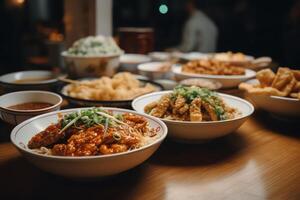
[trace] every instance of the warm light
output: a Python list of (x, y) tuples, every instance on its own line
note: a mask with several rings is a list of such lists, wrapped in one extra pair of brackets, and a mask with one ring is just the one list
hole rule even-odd
[(16, 4), (23, 4), (25, 0), (14, 0)]
[(168, 6), (164, 4), (161, 4), (159, 7), (159, 12), (162, 14), (166, 14), (168, 11)]
[(6, 0), (7, 5), (10, 6), (14, 7), (18, 7), (22, 6), (25, 2), (25, 0)]

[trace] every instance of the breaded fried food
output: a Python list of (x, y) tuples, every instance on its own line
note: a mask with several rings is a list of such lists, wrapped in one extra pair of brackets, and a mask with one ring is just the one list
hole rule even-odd
[(158, 102), (154, 101), (155, 102), (152, 102), (148, 104), (144, 107), (145, 112), (147, 113), (151, 112), (152, 109), (157, 106)]
[(183, 96), (179, 95), (176, 99), (174, 106), (173, 113), (176, 113), (177, 111), (178, 110), (185, 105), (186, 101), (186, 100)]
[(195, 98), (191, 103), (189, 110), (190, 112), (190, 121), (202, 121), (201, 106), (201, 98)]
[(292, 70), (293, 74), (297, 81), (300, 81), (300, 70)]
[(148, 83), (143, 85), (133, 74), (126, 72), (122, 72), (115, 74), (112, 78), (108, 77), (102, 77), (97, 79), (89, 80), (85, 80), (79, 81), (75, 83), (69, 84), (63, 88), (63, 93), (71, 97), (82, 99), (91, 100), (129, 100), (141, 95), (155, 91), (157, 89), (153, 85)]
[[(194, 86), (190, 87), (184, 86), (178, 86), (174, 88), (173, 92), (168, 95), (170, 96), (162, 96), (161, 99), (144, 107), (144, 111), (149, 114), (153, 116), (158, 117), (165, 119), (171, 120), (188, 121), (217, 121), (221, 120), (232, 119), (240, 114), (236, 109), (227, 105), (226, 103), (217, 93), (205, 88), (201, 88)], [(150, 112), (150, 107), (152, 109)]]
[(269, 70), (262, 70), (257, 73), (257, 79), (259, 80), (259, 84), (254, 84), (242, 83), (239, 85), (239, 89), (244, 90), (250, 93), (255, 94), (260, 94), (277, 96), (297, 98), (300, 99), (299, 92), (300, 94), (300, 81), (298, 81), (298, 78), (300, 78), (300, 71), (298, 70), (292, 70), (288, 68), (284, 67), (280, 67), (277, 72), (276, 75), (268, 69)]
[(258, 72), (257, 71), (256, 77), (259, 81), (262, 87), (266, 87), (271, 86), (273, 81), (275, 78), (275, 73), (269, 69), (264, 69), (262, 70)]
[(293, 88), (296, 83), (296, 80), (292, 71), (288, 68), (279, 68), (275, 77), (274, 81), (273, 81), (271, 86), (274, 88), (275, 88), (284, 93), (286, 97), (290, 92), (291, 92)]
[(207, 60), (201, 59), (199, 60), (194, 60), (189, 62), (182, 66), (182, 71), (184, 72), (198, 74), (220, 75), (244, 75), (246, 70), (242, 67), (233, 65), (234, 64), (226, 63), (217, 60), (209, 59)]
[(156, 107), (153, 108), (150, 112), (151, 115), (157, 117), (162, 117), (164, 115), (168, 108), (170, 104), (170, 95), (166, 94), (167, 95), (163, 95), (158, 102)]
[(212, 121), (217, 121), (218, 119), (218, 117), (213, 107), (213, 106), (206, 102), (203, 102), (202, 104), (205, 110), (206, 110), (210, 117)]

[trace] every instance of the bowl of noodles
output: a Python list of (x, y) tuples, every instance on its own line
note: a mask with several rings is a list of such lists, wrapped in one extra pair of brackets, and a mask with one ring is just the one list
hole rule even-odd
[(123, 172), (140, 164), (149, 158), (157, 149), (167, 134), (167, 127), (161, 120), (144, 114), (139, 114), (130, 110), (114, 108), (93, 108), (72, 109), (53, 112), (38, 116), (30, 119), (22, 123), (14, 128), (11, 134), (11, 141), (20, 152), (24, 156), (31, 162), (38, 167), (48, 172), (59, 175), (76, 178), (88, 178), (108, 176)]
[(75, 105), (82, 106), (106, 106), (115, 107), (130, 108), (133, 99), (144, 94), (162, 90), (162, 86), (159, 84), (148, 80), (140, 79), (136, 78), (133, 74), (126, 72), (122, 72), (114, 75), (112, 78), (108, 77), (104, 77), (93, 79), (82, 80), (66, 85), (58, 91), (61, 95), (71, 103)]
[(141, 96), (133, 101), (132, 106), (137, 112), (162, 119), (168, 127), (169, 131), (169, 136), (175, 139), (194, 142), (198, 140), (202, 141), (203, 140), (212, 139), (230, 134), (240, 127), (253, 112), (254, 110), (252, 104), (240, 98), (212, 91), (205, 88), (180, 86), (178, 86), (172, 91), (157, 92)]

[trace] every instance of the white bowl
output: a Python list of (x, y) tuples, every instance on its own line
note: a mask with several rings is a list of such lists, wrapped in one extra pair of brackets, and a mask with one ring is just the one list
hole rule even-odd
[(191, 52), (187, 53), (182, 53), (179, 57), (180, 59), (192, 61), (190, 60), (197, 60), (202, 59), (206, 60), (212, 57), (212, 54), (207, 53), (195, 52)]
[(141, 54), (123, 54), (125, 55), (121, 55), (120, 60), (121, 65), (121, 69), (122, 71), (135, 72), (137, 71), (137, 68), (138, 64), (149, 62), (151, 61), (151, 58), (149, 56)]
[[(220, 121), (204, 122), (199, 122), (181, 121), (162, 119), (163, 122), (165, 122), (169, 130), (169, 136), (178, 140), (193, 141), (201, 140), (212, 139), (219, 137), (224, 136), (233, 132), (243, 124), (250, 115), (254, 112), (254, 108), (252, 104), (240, 98), (229, 95), (218, 93), (227, 104), (232, 107), (237, 108), (241, 112), (241, 116), (234, 119), (224, 120)], [(144, 110), (145, 105), (158, 100), (164, 95), (173, 92), (171, 91), (165, 91), (161, 92), (157, 92), (149, 94), (139, 97), (132, 102), (133, 109), (140, 113), (145, 113)]]
[(147, 63), (139, 64), (137, 68), (138, 68), (138, 70), (139, 74), (147, 77), (152, 80), (161, 79), (170, 79), (172, 75), (172, 72), (170, 68), (170, 71), (159, 71), (160, 67), (164, 65), (165, 65), (169, 64), (165, 62), (149, 62)]
[[(53, 111), (59, 110), (63, 100), (60, 96), (56, 94), (51, 92), (41, 91), (19, 91), (21, 92), (16, 92), (10, 93), (0, 96), (0, 116), (2, 120), (10, 124), (15, 125), (16, 125), (26, 120), (35, 116)], [(28, 103), (29, 102), (41, 102), (53, 104), (53, 106), (41, 109), (31, 110), (17, 110), (9, 108), (7, 107), (11, 106), (24, 103)]]
[(150, 157), (155, 152), (167, 135), (167, 127), (162, 121), (153, 117), (140, 114), (130, 110), (114, 108), (104, 108), (112, 111), (117, 114), (127, 112), (144, 116), (148, 121), (150, 126), (154, 128), (160, 127), (158, 133), (161, 136), (153, 142), (138, 149), (130, 151), (108, 155), (90, 156), (80, 157), (58, 156), (39, 154), (32, 151), (25, 146), (31, 138), (39, 132), (43, 130), (52, 123), (56, 123), (58, 120), (58, 113), (66, 114), (82, 109), (76, 108), (78, 109), (71, 109), (54, 112), (49, 113), (35, 117), (24, 122), (14, 128), (11, 134), (11, 141), (24, 156), (31, 162), (38, 167), (48, 172), (68, 177), (77, 178), (90, 178), (107, 176), (116, 174), (132, 168), (140, 164)]
[[(292, 117), (290, 118), (300, 117), (300, 101), (299, 99), (291, 98), (286, 97), (272, 96), (261, 94), (254, 94), (246, 92), (245, 91), (245, 96), (252, 102), (253, 102), (256, 107), (262, 109), (279, 116), (286, 117)], [(247, 81), (247, 83), (253, 84), (258, 83), (258, 79), (254, 79)]]
[(63, 56), (66, 68), (68, 72), (69, 76), (73, 77), (74, 78), (95, 77), (106, 76), (112, 76), (115, 74), (119, 67), (120, 57), (121, 54), (102, 55), (100, 56), (85, 56), (69, 55), (65, 50), (61, 55)]
[(155, 80), (154, 82), (159, 84), (162, 85), (163, 89), (166, 90), (171, 90), (177, 86), (178, 84), (177, 82), (172, 80), (166, 79), (157, 79), (159, 80)]
[(182, 72), (182, 68), (181, 65), (173, 65), (172, 70), (174, 74), (176, 79), (180, 81), (181, 80), (187, 79), (190, 78), (202, 78), (209, 79), (220, 82), (222, 84), (222, 88), (232, 88), (237, 87), (240, 83), (252, 78), (255, 77), (256, 73), (255, 71), (249, 69), (245, 69), (245, 75), (213, 75), (197, 74)]
[(172, 55), (171, 53), (167, 52), (151, 52), (148, 54), (153, 61), (167, 61), (171, 59)]
[[(10, 73), (0, 76), (0, 85), (3, 86), (6, 91), (10, 91), (31, 90), (54, 90), (58, 83), (59, 82), (58, 77), (64, 75), (59, 75), (47, 70), (31, 70), (27, 71), (22, 71)], [(25, 79), (40, 79), (39, 81), (25, 82), (27, 83), (17, 82)]]

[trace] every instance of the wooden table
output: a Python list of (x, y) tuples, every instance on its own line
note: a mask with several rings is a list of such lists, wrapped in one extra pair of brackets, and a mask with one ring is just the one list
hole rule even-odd
[(104, 179), (89, 181), (70, 180), (43, 172), (32, 165), (22, 157), (9, 141), (9, 130), (1, 123), (0, 150), (0, 199), (16, 198), (29, 199), (57, 199), (58, 195), (62, 199), (140, 199), (144, 200), (153, 199), (226, 199), (234, 200), (249, 199), (300, 199), (300, 125), (285, 123), (273, 119), (266, 113), (260, 112), (254, 114), (243, 126), (231, 135), (204, 144), (184, 144), (176, 143), (169, 139), (164, 142), (160, 148), (150, 159), (140, 166), (122, 174)]

